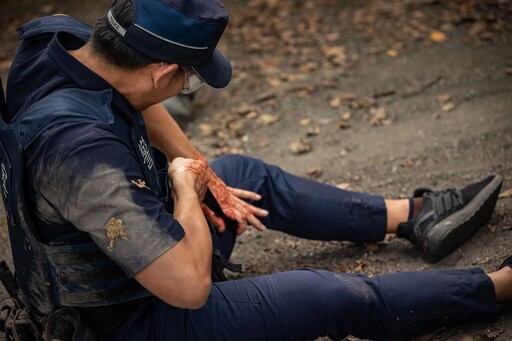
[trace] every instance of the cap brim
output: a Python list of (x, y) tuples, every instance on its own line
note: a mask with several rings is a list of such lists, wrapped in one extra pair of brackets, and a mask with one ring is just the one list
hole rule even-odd
[(199, 75), (207, 84), (215, 88), (222, 88), (228, 85), (231, 79), (232, 75), (232, 67), (230, 62), (228, 58), (217, 49), (215, 49), (210, 60), (208, 62), (198, 65), (193, 66), (194, 69)]

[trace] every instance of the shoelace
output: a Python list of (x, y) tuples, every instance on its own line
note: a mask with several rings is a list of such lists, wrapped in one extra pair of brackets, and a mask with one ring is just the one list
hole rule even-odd
[(438, 192), (432, 192), (428, 194), (432, 197), (432, 202), (437, 212), (450, 213), (456, 210), (464, 204), (462, 197), (459, 190), (454, 189), (448, 189)]
[[(37, 326), (30, 318), (30, 313), (29, 309), (22, 308), (18, 301), (11, 297), (6, 297), (1, 299), (0, 300), (0, 322), (3, 322), (3, 332), (8, 340), (17, 341), (23, 341), (20, 333), (30, 331), (34, 336), (36, 340), (42, 340), (42, 337)], [(1, 316), (5, 316), (5, 319)]]

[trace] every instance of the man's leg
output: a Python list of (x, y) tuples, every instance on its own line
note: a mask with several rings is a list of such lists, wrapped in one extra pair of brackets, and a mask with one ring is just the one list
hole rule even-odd
[(370, 278), (360, 275), (334, 273), (321, 270), (305, 269), (214, 284), (209, 298), (205, 306), (197, 310), (188, 310), (173, 307), (156, 300), (145, 309), (132, 316), (116, 339), (123, 340), (309, 340), (326, 335), (338, 340), (350, 335), (372, 339), (407, 339), (438, 328), (477, 321), (491, 321), (496, 315), (494, 283), (480, 268), (460, 270), (448, 270), (398, 273)]
[(496, 203), (502, 182), (501, 176), (491, 176), (483, 180), (460, 189), (450, 189), (436, 192), (426, 189), (416, 190), (412, 198), (401, 200), (385, 200), (381, 197), (343, 190), (325, 184), (291, 175), (274, 166), (252, 158), (240, 156), (227, 156), (212, 163), (212, 168), (229, 186), (251, 190), (262, 195), (262, 201), (254, 204), (269, 210), (269, 216), (262, 221), (268, 227), (300, 237), (321, 240), (344, 240), (358, 242), (373, 242), (382, 240), (386, 233), (397, 233), (399, 237), (406, 238), (422, 251), (428, 260), (436, 261), (442, 258), (462, 244), (490, 219)]
[(243, 156), (229, 155), (212, 162), (211, 167), (228, 186), (245, 189), (256, 192), (262, 195), (262, 199), (254, 204), (269, 211), (269, 215), (261, 220), (267, 227), (300, 237), (318, 240), (342, 240), (358, 242), (374, 242), (382, 240), (386, 233), (386, 206), (383, 198), (362, 193), (347, 191), (315, 181), (295, 176), (285, 172), (278, 167), (267, 164), (259, 160)]

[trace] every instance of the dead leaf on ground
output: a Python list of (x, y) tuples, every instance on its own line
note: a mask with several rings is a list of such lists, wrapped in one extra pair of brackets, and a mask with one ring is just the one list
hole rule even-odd
[(339, 129), (346, 129), (350, 128), (350, 123), (344, 120), (340, 120), (337, 124), (336, 127)]
[(308, 176), (315, 178), (317, 178), (321, 176), (323, 172), (323, 170), (315, 167), (316, 168), (312, 168), (307, 171)]
[(393, 49), (390, 49), (386, 51), (386, 55), (391, 58), (394, 58), (398, 56), (398, 52), (397, 51)]
[(349, 112), (344, 112), (342, 115), (341, 119), (337, 124), (337, 128), (340, 129), (347, 129), (350, 127), (350, 123), (348, 122), (351, 116), (351, 113)]
[(310, 142), (308, 140), (304, 139), (300, 139), (299, 141), (295, 141), (291, 143), (290, 143), (289, 147), (290, 151), (294, 154), (302, 154), (310, 152), (312, 150), (312, 146)]
[(452, 102), (446, 102), (448, 103), (444, 103), (441, 107), (441, 110), (444, 112), (449, 112), (453, 111), (456, 107), (454, 103)]
[(268, 114), (264, 114), (260, 116), (259, 116), (257, 120), (260, 124), (267, 126), (276, 122), (280, 120), (280, 116), (278, 115)]
[(362, 272), (364, 267), (367, 265), (367, 261), (363, 260), (356, 260), (355, 263), (356, 265), (353, 270), (355, 272)]
[(206, 123), (200, 123), (198, 126), (200, 135), (203, 136), (211, 136), (214, 134), (215, 130), (214, 126), (212, 124)]
[(429, 38), (431, 42), (440, 43), (445, 42), (447, 39), (447, 37), (445, 33), (437, 30), (433, 30), (435, 31), (432, 31)]
[(376, 105), (377, 101), (372, 97), (363, 97), (365, 98), (358, 99), (350, 102), (349, 107), (353, 109), (367, 109), (372, 107)]
[(299, 120), (299, 125), (302, 126), (309, 126), (312, 122), (311, 118), (303, 118)]
[(353, 101), (357, 99), (357, 94), (353, 92), (344, 92), (346, 93), (341, 93), (340, 95), (335, 97), (330, 100), (330, 106), (334, 108), (338, 107), (347, 102)]
[(371, 110), (371, 115), (372, 115), (369, 121), (371, 125), (376, 126), (382, 126), (389, 125), (393, 122), (388, 118), (386, 113), (385, 108), (381, 107), (380, 108), (374, 109)]
[(268, 77), (266, 80), (268, 84), (272, 87), (277, 87), (281, 85), (283, 83), (280, 77)]
[(503, 191), (499, 194), (499, 198), (503, 198), (510, 197), (512, 196), (512, 188), (510, 188), (508, 189)]
[(414, 161), (410, 159), (406, 159), (408, 160), (404, 160), (401, 164), (402, 167), (406, 168), (410, 168), (414, 166)]
[(302, 65), (298, 68), (298, 71), (305, 74), (308, 74), (318, 69), (319, 67), (320, 66), (315, 63), (311, 62), (309, 62)]
[(309, 98), (316, 90), (317, 89), (315, 85), (309, 85), (307, 86), (303, 86), (294, 88), (293, 91), (297, 92), (298, 96), (302, 98)]
[(330, 100), (329, 104), (332, 108), (336, 108), (340, 106), (341, 106), (342, 102), (341, 103), (340, 97), (335, 97)]
[(329, 62), (335, 65), (344, 65), (346, 62), (347, 57), (346, 55), (345, 48), (342, 46), (322, 46), (322, 51)]
[(347, 189), (350, 187), (350, 183), (346, 182), (342, 183), (340, 183), (335, 186), (338, 187), (338, 188), (346, 190)]
[(316, 127), (310, 127), (308, 128), (306, 133), (308, 137), (311, 136), (316, 136), (320, 134), (321, 128), (318, 126), (314, 126)]

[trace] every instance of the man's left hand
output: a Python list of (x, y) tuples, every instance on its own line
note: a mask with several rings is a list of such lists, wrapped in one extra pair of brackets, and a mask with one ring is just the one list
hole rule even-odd
[[(269, 212), (263, 209), (252, 205), (243, 200), (253, 200), (257, 201), (261, 199), (260, 195), (250, 191), (229, 187), (216, 175), (209, 166), (208, 171), (209, 180), (208, 187), (219, 204), (225, 216), (237, 222), (237, 235), (242, 234), (250, 224), (259, 230), (265, 230), (266, 227), (259, 219), (267, 216)], [(223, 233), (226, 228), (226, 224), (223, 218), (218, 216), (207, 206), (203, 203), (202, 207), (203, 211), (215, 227), (219, 233)]]

